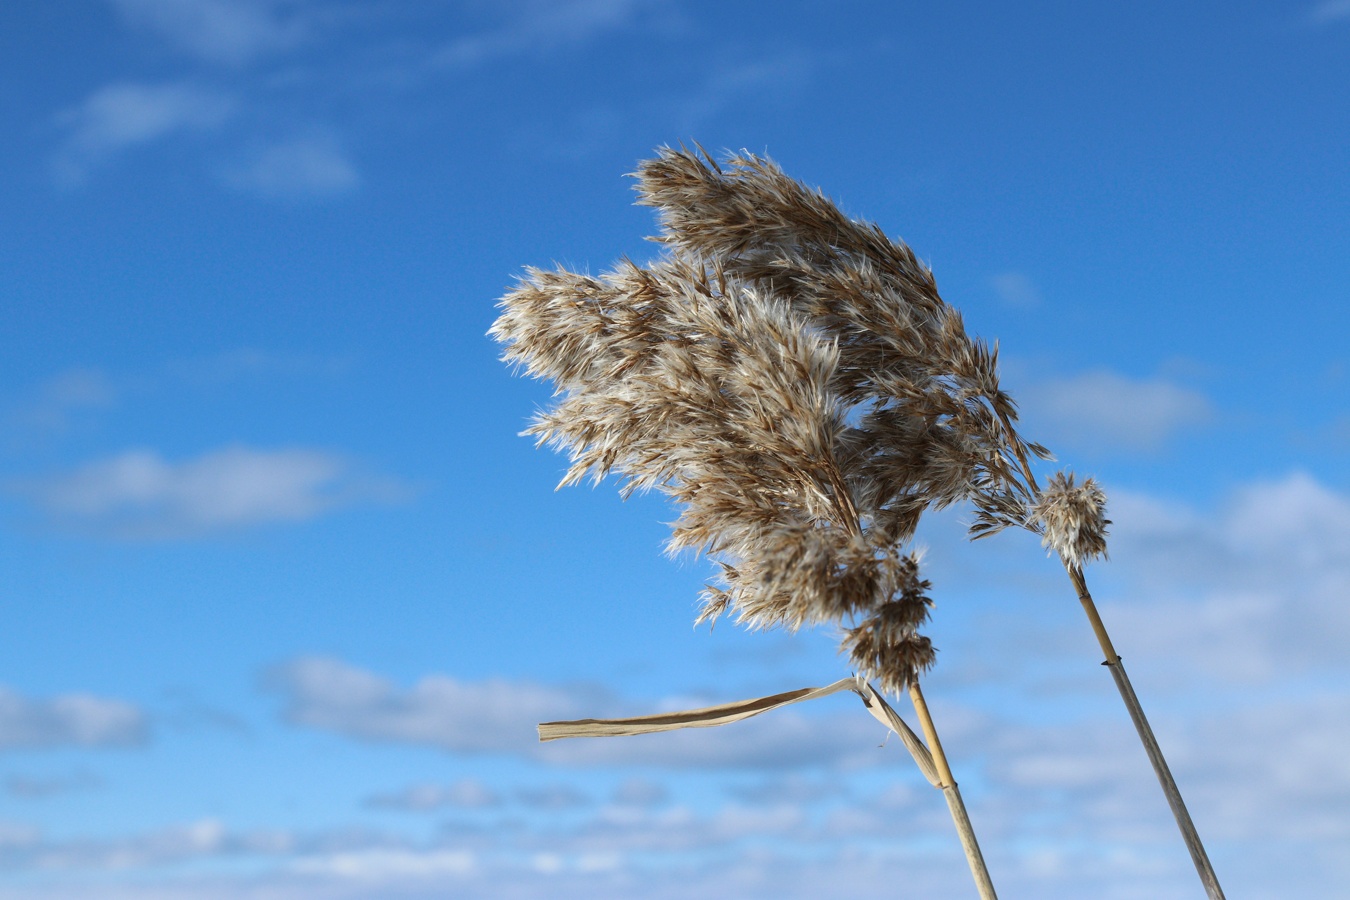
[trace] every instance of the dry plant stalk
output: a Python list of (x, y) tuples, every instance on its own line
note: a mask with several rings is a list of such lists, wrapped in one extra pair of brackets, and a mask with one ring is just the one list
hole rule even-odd
[(840, 352), (836, 387), (842, 399), (868, 412), (843, 440), (865, 457), (849, 470), (868, 474), (849, 481), (858, 510), (871, 526), (899, 540), (911, 534), (921, 512), (964, 498), (976, 508), (971, 537), (983, 537), (1013, 525), (1037, 533), (1059, 557), (1087, 615), (1210, 899), (1220, 900), (1223, 894), (1196, 830), (1085, 582), (1083, 563), (1106, 554), (1105, 495), (1091, 479), (1075, 485), (1073, 475), (1056, 474), (1042, 491), (1029, 463), (1030, 457), (1052, 458), (1043, 447), (1026, 441), (1016, 432), (1016, 406), (998, 384), (997, 351), (965, 336), (959, 313), (940, 299), (931, 273), (904, 244), (890, 240), (876, 225), (849, 220), (824, 196), (789, 178), (772, 161), (747, 154), (729, 158), (724, 166), (686, 150), (664, 150), (638, 168), (640, 202), (660, 210), (664, 244), (723, 277), (741, 281), (805, 316), (813, 334), (832, 339)]
[[(773, 234), (771, 223), (751, 222), (749, 261), (677, 236), (671, 221), (683, 208), (655, 198), (670, 163), (693, 162), (685, 174), (710, 173), (693, 156), (668, 150), (638, 173), (642, 202), (661, 207), (669, 253), (648, 267), (626, 261), (601, 277), (530, 269), (506, 298), (490, 334), (506, 345), (504, 358), (556, 386), (557, 403), (538, 415), (527, 433), (570, 454), (571, 465), (561, 485), (619, 475), (624, 495), (640, 489), (662, 490), (681, 508), (667, 548), (706, 553), (718, 563), (721, 577), (703, 590), (701, 622), (728, 613), (752, 628), (848, 624), (841, 644), (862, 676), (897, 694), (909, 690), (927, 737), (982, 896), (994, 894), (917, 680), (936, 658), (930, 640), (918, 632), (931, 607), (914, 556), (902, 553), (924, 509), (972, 497), (972, 484), (986, 489), (996, 508), (1011, 507), (1003, 492), (1018, 489), (1002, 427), (1016, 412), (996, 384), (996, 352), (966, 338), (959, 315), (941, 302), (928, 275), (904, 246), (891, 243), (878, 229), (854, 226), (821, 197), (812, 198), (805, 229), (789, 217), (784, 225), (807, 236), (846, 225), (858, 231), (855, 249), (841, 256), (817, 238), (793, 242), (799, 252), (785, 259), (765, 243)], [(736, 209), (762, 209), (755, 197), (729, 197)], [(888, 302), (853, 305), (875, 288), (886, 293)], [(872, 265), (868, 252), (889, 253), (886, 268)], [(695, 222), (695, 235), (714, 235)]]
[(1202, 846), (1086, 586), (1082, 565), (1106, 554), (1105, 496), (1093, 480), (1059, 473), (1041, 489), (1029, 462), (1051, 454), (1018, 433), (1016, 405), (998, 384), (998, 349), (966, 334), (960, 313), (941, 299), (930, 270), (873, 224), (851, 220), (823, 195), (790, 178), (769, 160), (744, 153), (718, 164), (705, 154), (666, 148), (636, 171), (639, 203), (657, 208), (666, 255), (646, 267), (627, 261), (600, 277), (530, 269), (505, 299), (491, 334), (507, 346), (503, 358), (556, 385), (557, 403), (537, 417), (528, 434), (571, 455), (563, 485), (618, 474), (625, 495), (641, 488), (662, 490), (681, 508), (667, 549), (708, 553), (721, 575), (703, 591), (701, 621), (727, 614), (752, 628), (843, 625), (842, 648), (865, 679), (876, 678), (887, 692), (910, 692), (957, 820), (959, 801), (918, 683), (935, 658), (930, 641), (918, 632), (931, 606), (915, 558), (902, 552), (924, 511), (966, 501), (974, 508), (973, 538), (1020, 526), (1039, 535), (1068, 571), (1211, 898), (1223, 897)]

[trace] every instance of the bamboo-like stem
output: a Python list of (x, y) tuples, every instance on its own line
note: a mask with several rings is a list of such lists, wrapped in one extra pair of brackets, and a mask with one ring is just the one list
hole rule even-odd
[(1108, 632), (1088, 588), (1081, 568), (1073, 565), (1061, 557), (1061, 561), (1065, 567), (1080, 602), (1088, 618), (1105, 658), (1103, 664), (1109, 666), (1120, 660)]
[(966, 809), (944, 752), (929, 710), (917, 680), (910, 680), (909, 692), (941, 783), (940, 787), (947, 802), (981, 900), (996, 900), (996, 894)]
[(1116, 653), (1090, 593), (1081, 570), (1065, 561), (1065, 567), (1092, 626), (1105, 657), (1103, 664), (1109, 668), (1162, 788), (1203, 885), (1210, 900), (1224, 900), (1224, 895), (1200, 838), (1159, 745), (1130, 682), (1120, 657)]
[[(1061, 556), (1061, 561), (1067, 572), (1104, 655), (1104, 665), (1109, 668), (1166, 798), (1209, 900), (1224, 900), (1224, 896), (1211, 863), (1158, 743), (1089, 590), (1081, 568)], [(1039, 494), (1039, 487), (1026, 457), (1017, 441), (1010, 440), (1024, 475), (1033, 491)], [(998, 418), (1009, 435), (1013, 434), (1011, 423), (1001, 412)]]

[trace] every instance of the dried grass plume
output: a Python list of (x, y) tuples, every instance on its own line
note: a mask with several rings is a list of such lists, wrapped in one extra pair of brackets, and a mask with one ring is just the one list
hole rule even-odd
[[(703, 591), (701, 621), (727, 613), (751, 627), (846, 624), (844, 647), (856, 665), (896, 691), (934, 660), (931, 644), (916, 634), (929, 606), (915, 559), (902, 554), (924, 511), (964, 501), (974, 505), (976, 537), (1013, 525), (1038, 530), (1055, 516), (1043, 511), (1027, 460), (1050, 454), (1016, 432), (1017, 408), (998, 383), (998, 349), (966, 334), (960, 313), (941, 299), (931, 272), (904, 243), (888, 238), (877, 225), (848, 218), (827, 197), (790, 178), (768, 159), (740, 153), (721, 163), (689, 150), (664, 148), (635, 172), (640, 203), (657, 209), (664, 254), (646, 267), (627, 260), (598, 277), (562, 270), (529, 269), (504, 299), (490, 334), (505, 345), (504, 359), (555, 385), (555, 404), (538, 415), (527, 433), (571, 457), (563, 485), (619, 475), (624, 493), (655, 488), (668, 494), (681, 509), (668, 548), (706, 553), (716, 561), (721, 576)], [(1083, 542), (1066, 545), (1083, 558)]]
[(1075, 568), (1080, 568), (1086, 561), (1107, 556), (1107, 526), (1111, 523), (1105, 516), (1106, 496), (1094, 480), (1090, 477), (1076, 485), (1073, 473), (1060, 472), (1051, 477), (1031, 513), (1031, 520), (1042, 528), (1042, 543)]

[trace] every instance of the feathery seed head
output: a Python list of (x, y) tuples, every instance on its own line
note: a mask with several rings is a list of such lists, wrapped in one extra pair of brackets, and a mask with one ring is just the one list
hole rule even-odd
[(1111, 523), (1105, 516), (1106, 495), (1091, 477), (1076, 485), (1073, 473), (1060, 472), (1052, 476), (1031, 513), (1031, 522), (1041, 528), (1043, 545), (1059, 555), (1067, 563), (1079, 569), (1085, 562), (1107, 555), (1107, 526)]
[(563, 484), (619, 474), (623, 492), (655, 488), (668, 494), (681, 509), (668, 549), (709, 553), (721, 566), (721, 578), (704, 592), (701, 621), (728, 612), (750, 627), (798, 627), (850, 619), (857, 624), (844, 642), (856, 664), (896, 689), (933, 662), (932, 646), (915, 631), (928, 612), (915, 560), (898, 554), (925, 510), (969, 499), (977, 510), (973, 535), (1031, 523), (1036, 494), (1024, 460), (1049, 453), (1016, 433), (1016, 406), (998, 385), (997, 350), (967, 335), (960, 314), (940, 298), (932, 273), (904, 243), (890, 239), (875, 225), (850, 219), (822, 194), (788, 177), (772, 161), (744, 153), (719, 164), (688, 151), (666, 148), (637, 168), (639, 203), (657, 208), (666, 255), (645, 267), (626, 261), (600, 277), (530, 269), (506, 297), (490, 334), (505, 345), (503, 358), (556, 386), (555, 404), (537, 417), (528, 432), (572, 458)]

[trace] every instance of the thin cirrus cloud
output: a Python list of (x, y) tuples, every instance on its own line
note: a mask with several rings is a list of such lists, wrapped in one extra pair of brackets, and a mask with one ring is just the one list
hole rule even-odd
[(1097, 452), (1150, 452), (1160, 450), (1171, 438), (1188, 429), (1207, 424), (1213, 419), (1214, 411), (1210, 400), (1200, 392), (1161, 378), (1133, 379), (1108, 370), (1099, 370), (1064, 378), (1049, 379), (1032, 384), (1024, 393), (1023, 411), (1030, 427), (1037, 433), (1043, 433), (1052, 445), (1062, 443)]
[(1310, 23), (1317, 25), (1327, 24), (1337, 22), (1350, 21), (1350, 0), (1324, 0), (1313, 7), (1308, 13), (1307, 18)]
[(353, 504), (399, 502), (411, 496), (411, 488), (395, 480), (362, 475), (346, 458), (324, 451), (300, 449), (263, 450), (236, 445), (181, 462), (167, 461), (154, 451), (131, 451), (63, 473), (13, 482), (10, 490), (27, 499), (50, 524), (73, 532), (105, 537), (140, 539), (178, 539), (232, 532), (269, 523), (301, 522)]
[(303, 14), (303, 4), (281, 3), (270, 0), (112, 0), (113, 5), (129, 25), (156, 35), (179, 50), (205, 62), (232, 65), (244, 64), (264, 55), (291, 48), (304, 38), (310, 28)]
[(298, 199), (331, 197), (352, 191), (359, 186), (360, 180), (356, 167), (336, 141), (328, 138), (298, 138), (272, 144), (254, 152), (222, 172), (222, 180), (230, 187), (272, 199)]
[[(621, 700), (599, 689), (569, 689), (526, 681), (465, 681), (442, 675), (429, 675), (406, 689), (376, 674), (333, 658), (299, 658), (269, 672), (267, 685), (284, 699), (284, 718), (292, 724), (373, 742), (421, 745), (456, 753), (500, 753), (527, 757), (549, 764), (568, 766), (612, 766), (643, 765), (682, 769), (736, 769), (841, 763), (861, 765), (895, 762), (875, 752), (885, 733), (860, 706), (825, 719), (782, 710), (730, 726), (605, 740), (538, 742), (535, 725), (544, 721), (594, 716), (634, 715), (643, 711), (644, 704)], [(670, 706), (650, 701), (645, 711)]]
[(484, 809), (499, 806), (502, 801), (500, 796), (480, 781), (473, 779), (463, 779), (447, 785), (430, 783), (414, 784), (397, 791), (373, 794), (365, 800), (365, 805), (370, 808), (414, 812), (434, 811), (448, 808), (459, 809)]
[(222, 125), (234, 111), (236, 104), (233, 97), (219, 90), (187, 82), (148, 84), (125, 82), (100, 87), (78, 105), (59, 114), (55, 120), (68, 136), (54, 161), (57, 181), (70, 187), (83, 183), (93, 169), (125, 150), (182, 135), (211, 131)]
[(64, 794), (100, 788), (103, 784), (101, 779), (87, 772), (79, 772), (66, 776), (44, 777), (20, 775), (12, 775), (5, 780), (4, 789), (11, 797), (27, 800), (41, 800)]
[(505, 3), (497, 8), (506, 13), (506, 21), (497, 27), (457, 38), (441, 48), (432, 59), (433, 66), (467, 68), (500, 58), (522, 55), (585, 42), (606, 33), (636, 26), (649, 14), (666, 8), (667, 4), (657, 0), (527, 0), (523, 2)]
[(1024, 310), (1039, 307), (1042, 303), (1041, 292), (1028, 276), (1021, 272), (1011, 271), (998, 274), (990, 278), (990, 285), (1001, 300), (1010, 307)]
[(44, 433), (59, 433), (69, 430), (84, 414), (113, 407), (117, 403), (121, 390), (107, 374), (97, 369), (78, 368), (65, 371), (40, 385), (30, 400), (14, 409), (9, 417), (21, 427)]
[(144, 741), (148, 733), (147, 717), (140, 709), (126, 702), (82, 693), (65, 694), (49, 698), (29, 698), (7, 687), (0, 686), (0, 749), (45, 749), (70, 746), (85, 747), (101, 747), (135, 745)]

